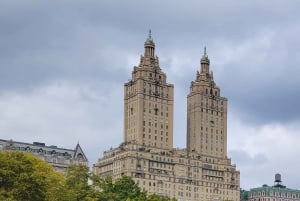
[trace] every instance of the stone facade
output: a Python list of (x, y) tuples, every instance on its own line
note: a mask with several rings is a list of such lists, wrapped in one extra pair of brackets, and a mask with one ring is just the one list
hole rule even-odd
[(226, 158), (227, 150), (227, 99), (220, 96), (220, 88), (214, 83), (213, 74), (209, 69), (210, 60), (206, 54), (206, 49), (201, 60), (201, 68), (200, 73), (197, 71), (196, 80), (191, 82), (190, 92), (187, 98), (187, 149), (191, 152), (196, 152), (205, 155), (222, 158)]
[(102, 177), (111, 176), (114, 180), (125, 175), (133, 178), (141, 188), (149, 192), (176, 198), (180, 201), (196, 201), (227, 200), (238, 201), (240, 197), (240, 174), (227, 156), (227, 99), (220, 96), (220, 90), (214, 83), (212, 72), (209, 72), (209, 60), (205, 52), (201, 60), (201, 72), (197, 73), (196, 80), (192, 82), (190, 92), (188, 96), (187, 149), (173, 149), (173, 85), (167, 83), (166, 76), (159, 66), (158, 58), (154, 55), (155, 45), (150, 33), (144, 45), (145, 51), (138, 67), (134, 67), (131, 80), (125, 84), (124, 99), (124, 142), (118, 147), (104, 152), (103, 157), (99, 159), (93, 168), (94, 173)]
[(66, 172), (68, 166), (72, 164), (83, 164), (88, 166), (88, 161), (82, 149), (79, 144), (79, 142), (76, 146), (75, 149), (71, 149), (59, 148), (56, 146), (46, 146), (45, 143), (37, 142), (29, 143), (13, 141), (14, 140), (6, 140), (0, 139), (0, 151), (16, 151), (32, 153), (48, 163), (53, 166), (56, 171), (61, 172)]
[(132, 74), (132, 78), (129, 82), (125, 84), (124, 91), (124, 119), (125, 123), (124, 128), (124, 134), (125, 142), (129, 143), (130, 142), (152, 147), (157, 147), (165, 149), (170, 149), (173, 145), (173, 85), (166, 82), (166, 75), (159, 66), (158, 58), (154, 56), (154, 51), (155, 45), (150, 35), (150, 37), (145, 41), (145, 51), (144, 56), (141, 56), (139, 67), (134, 67)]

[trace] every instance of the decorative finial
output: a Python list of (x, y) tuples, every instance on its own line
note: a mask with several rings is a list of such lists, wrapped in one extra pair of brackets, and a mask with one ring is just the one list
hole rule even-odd
[(209, 60), (206, 50), (206, 46), (204, 46), (204, 53), (201, 59), (201, 64), (204, 63), (209, 64)]
[(151, 40), (152, 40), (151, 29), (149, 29), (148, 39)]

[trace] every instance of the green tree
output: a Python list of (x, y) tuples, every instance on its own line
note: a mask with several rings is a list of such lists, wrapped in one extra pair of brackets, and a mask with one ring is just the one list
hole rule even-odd
[(130, 177), (126, 176), (125, 176), (120, 179), (116, 181), (114, 185), (114, 189), (117, 194), (117, 200), (123, 201), (127, 199), (128, 198), (132, 199), (137, 198), (141, 196), (143, 196), (144, 193), (142, 193), (140, 188)]
[(138, 200), (146, 200), (146, 193), (141, 191), (140, 187), (129, 177), (125, 176), (115, 181), (117, 182), (113, 183), (112, 178), (109, 177), (101, 181), (99, 186), (101, 190), (99, 200), (104, 201), (124, 201), (129, 200), (133, 201)]
[(164, 196), (160, 196), (155, 194), (151, 194), (153, 195), (149, 195), (147, 198), (147, 201), (176, 201), (176, 200), (175, 198), (171, 198)]
[(99, 197), (96, 198), (100, 201), (178, 201), (174, 198), (170, 198), (165, 196), (161, 196), (154, 194), (149, 195), (144, 191), (142, 191), (140, 187), (134, 181), (131, 177), (125, 176), (119, 179), (114, 182), (113, 181), (111, 177), (108, 177), (102, 180), (98, 177), (94, 175), (94, 188), (99, 189), (100, 189)]
[(56, 192), (64, 192), (64, 179), (62, 175), (54, 171), (52, 167), (49, 164), (33, 155), (28, 153), (14, 152), (10, 152), (2, 151), (0, 154), (0, 199), (10, 201), (42, 201), (46, 200), (57, 201), (63, 201), (63, 197)]
[(69, 192), (69, 199), (70, 201), (74, 201), (93, 200), (91, 199), (95, 196), (94, 194), (92, 186), (88, 185), (89, 179), (91, 176), (89, 172), (89, 168), (85, 165), (78, 164), (76, 165), (72, 165), (68, 167), (66, 175), (66, 186)]
[(73, 165), (69, 166), (65, 175), (63, 175), (54, 171), (53, 167), (44, 161), (29, 153), (13, 152), (4, 152), (0, 152), (0, 200), (7, 201), (174, 201), (168, 198), (155, 195), (151, 195), (147, 196), (146, 192), (142, 191), (138, 185), (129, 177), (125, 176), (113, 182), (112, 178), (101, 179), (97, 176), (90, 173), (88, 167), (84, 165)]

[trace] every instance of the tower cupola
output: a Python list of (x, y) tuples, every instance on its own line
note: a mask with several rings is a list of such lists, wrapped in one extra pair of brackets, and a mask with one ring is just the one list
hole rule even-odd
[(202, 57), (200, 62), (201, 64), (201, 72), (208, 73), (209, 73), (209, 67), (210, 61), (207, 54), (206, 53), (206, 47), (204, 47), (204, 53)]
[(147, 39), (144, 44), (145, 51), (144, 54), (145, 57), (152, 57), (154, 58), (155, 43), (153, 41), (151, 34), (151, 30), (149, 30), (148, 38)]

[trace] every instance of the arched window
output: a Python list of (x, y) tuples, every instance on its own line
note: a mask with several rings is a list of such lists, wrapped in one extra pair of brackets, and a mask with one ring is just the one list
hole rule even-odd
[(77, 155), (78, 160), (79, 159), (83, 159), (83, 155), (80, 153), (78, 154)]
[(39, 150), (39, 154), (42, 154), (43, 153), (43, 149), (41, 147)]

